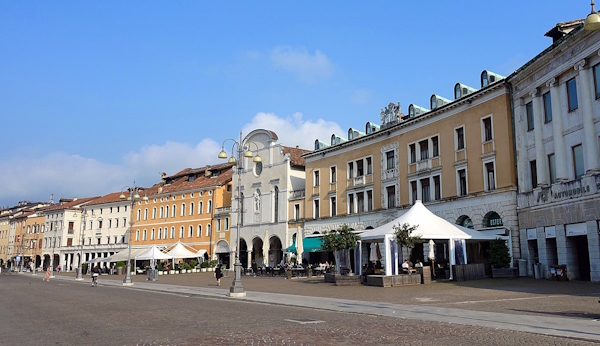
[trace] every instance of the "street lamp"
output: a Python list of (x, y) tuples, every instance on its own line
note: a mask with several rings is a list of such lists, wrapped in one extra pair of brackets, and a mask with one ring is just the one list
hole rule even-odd
[(584, 29), (589, 31), (594, 30), (600, 30), (600, 16), (596, 10), (595, 11), (594, 0), (592, 0), (591, 3), (591, 12), (587, 17), (585, 20), (584, 25)]
[[(231, 151), (231, 156), (228, 160), (228, 163), (236, 165), (236, 170), (238, 177), (238, 181), (237, 202), (238, 206), (237, 213), (237, 234), (235, 256), (235, 262), (234, 279), (230, 288), (229, 297), (245, 297), (246, 293), (244, 290), (241, 279), (241, 269), (242, 265), (239, 258), (240, 244), (240, 233), (242, 213), (241, 186), (242, 162), (243, 158), (253, 158), (253, 162), (258, 163), (263, 161), (258, 154), (254, 155), (251, 150), (244, 146), (242, 140), (242, 134), (240, 131), (239, 141), (230, 138), (225, 140), (222, 145), (222, 149), (218, 156), (221, 159), (227, 159), (228, 155), (224, 149), (225, 142), (229, 141), (229, 140), (234, 142)], [(237, 159), (233, 156), (234, 150), (237, 146)]]
[[(121, 194), (119, 197), (120, 200), (125, 200), (130, 201), (130, 220), (129, 224), (128, 257), (126, 267), (126, 275), (123, 281), (123, 286), (129, 286), (133, 285), (131, 277), (131, 259), (132, 237), (133, 226), (134, 222), (133, 219), (134, 215), (133, 210), (135, 202), (139, 200), (148, 201), (148, 198), (145, 194), (144, 197), (140, 197), (139, 192), (141, 188), (135, 185), (135, 180), (133, 187), (123, 187)], [(123, 193), (124, 189), (128, 191), (128, 197)]]
[[(81, 222), (80, 227), (80, 240), (81, 244), (80, 247), (80, 255), (78, 268), (76, 278), (76, 280), (83, 280), (82, 266), (83, 262), (83, 249), (84, 245), (85, 225), (86, 221), (88, 214), (87, 215), (87, 210), (83, 209), (82, 214), (83, 221)], [(74, 213), (74, 217), (77, 217), (77, 213)], [(90, 216), (94, 218), (94, 215)]]
[(35, 240), (36, 240), (33, 251), (33, 270), (32, 275), (36, 275), (37, 261), (37, 252), (39, 237), (39, 233), (38, 224), (36, 223), (34, 224)]

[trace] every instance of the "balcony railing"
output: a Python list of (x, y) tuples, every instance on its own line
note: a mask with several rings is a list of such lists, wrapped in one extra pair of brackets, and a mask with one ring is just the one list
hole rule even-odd
[(466, 160), (466, 149), (462, 149), (455, 151), (455, 162), (463, 161)]
[(299, 190), (295, 190), (291, 192), (291, 197), (289, 197), (293, 199), (304, 198), (305, 196), (305, 190), (303, 189)]
[(495, 150), (495, 145), (494, 140), (492, 140), (482, 143), (482, 153), (483, 155), (493, 153)]
[(215, 208), (215, 214), (218, 214), (231, 213), (232, 209), (231, 206), (226, 206), (228, 207), (221, 207)]

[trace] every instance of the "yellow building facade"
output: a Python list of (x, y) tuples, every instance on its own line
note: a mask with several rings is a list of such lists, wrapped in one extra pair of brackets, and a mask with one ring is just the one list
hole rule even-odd
[(418, 200), (422, 201), (431, 211), (453, 223), (483, 231), (506, 235), (517, 232), (515, 163), (509, 90), (502, 77), (484, 70), (481, 76), (482, 88), (477, 90), (459, 83), (455, 84), (455, 100), (451, 101), (435, 94), (430, 97), (429, 109), (412, 104), (408, 106), (408, 115), (400, 113), (400, 106), (392, 103), (382, 110), (380, 123), (367, 122), (363, 131), (351, 127), (346, 134), (333, 134), (328, 141), (316, 140), (314, 151), (306, 155), (306, 194), (304, 201), (307, 234), (322, 233), (346, 223), (355, 229), (375, 228), (399, 216)]

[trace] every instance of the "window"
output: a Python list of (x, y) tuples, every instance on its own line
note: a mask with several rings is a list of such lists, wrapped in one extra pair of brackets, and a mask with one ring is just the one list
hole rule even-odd
[(229, 218), (227, 217), (224, 219), (225, 221), (224, 229), (226, 230), (229, 230)]
[(386, 186), (387, 202), (387, 206), (388, 208), (392, 208), (396, 206), (395, 199), (396, 201), (395, 194), (395, 186), (388, 186), (387, 188)]
[(372, 161), (371, 157), (367, 157), (366, 159), (367, 169), (366, 174), (368, 175), (372, 174)]
[(595, 88), (595, 98), (598, 99), (600, 98), (600, 64), (598, 64), (593, 67), (594, 82)]
[(349, 162), (348, 165), (348, 175), (347, 179), (352, 179), (354, 176), (354, 164), (353, 162)]
[(545, 123), (548, 123), (552, 121), (552, 113), (551, 100), (551, 96), (550, 92), (546, 92), (548, 93), (543, 94), (544, 115), (544, 119)]
[(189, 215), (193, 215), (194, 209), (195, 206), (193, 202), (190, 203), (190, 208)]
[(168, 228), (166, 227), (164, 227), (163, 232), (163, 238), (166, 239), (168, 238)]
[(159, 218), (162, 218), (160, 219), (164, 218), (164, 208), (165, 207), (161, 206), (159, 212)]
[(534, 128), (534, 121), (533, 106), (532, 102), (530, 102), (526, 104), (526, 108), (527, 126), (527, 131), (532, 131)]
[(412, 181), (410, 182), (411, 194), (411, 201), (413, 205), (417, 200), (418, 198), (417, 187), (417, 181)]
[(313, 184), (314, 187), (318, 187), (319, 185), (319, 171), (317, 170), (318, 171), (314, 171), (313, 176), (314, 179)]
[(182, 226), (181, 225), (179, 233), (179, 237), (180, 239), (184, 238), (184, 227)]
[(212, 213), (213, 209), (212, 204), (212, 200), (209, 200), (208, 203), (208, 208), (207, 212), (210, 213)]
[(157, 235), (157, 239), (160, 239), (158, 240), (162, 239), (162, 228), (161, 226), (158, 230)]
[(395, 165), (394, 158), (394, 152), (393, 150), (391, 151), (386, 152), (386, 156), (387, 168), (385, 169), (389, 170), (394, 169)]
[(212, 226), (213, 225), (209, 224), (207, 226), (207, 236), (212, 237)]
[(198, 239), (200, 237), (202, 237), (202, 227), (203, 226), (199, 225), (197, 227), (197, 235)]
[(188, 238), (193, 238), (193, 227), (191, 224), (188, 229)]
[(554, 154), (549, 154), (548, 157), (548, 162), (550, 178), (550, 181), (552, 184), (556, 182), (556, 173), (555, 158)]
[(186, 204), (184, 203), (182, 203), (181, 216), (185, 216), (186, 210)]
[(410, 163), (415, 163), (416, 161), (416, 148), (415, 144), (411, 144), (409, 145), (410, 159)]
[(572, 148), (573, 156), (573, 163), (574, 167), (575, 177), (577, 179), (581, 178), (584, 174), (585, 173), (584, 168), (583, 156), (582, 145), (580, 144), (578, 145), (577, 145)]
[(319, 218), (319, 200), (314, 200), (313, 203), (313, 214), (315, 219)]
[(148, 211), (147, 207), (144, 211), (144, 220), (147, 220), (148, 218)]
[(171, 216), (174, 217), (176, 217), (176, 205), (174, 205), (176, 204), (172, 205), (172, 212)]
[(155, 229), (153, 228), (152, 227), (151, 232), (150, 239), (153, 240), (155, 239)]
[(158, 208), (154, 207), (152, 213), (152, 219), (156, 219), (157, 213), (157, 209)]
[(330, 167), (330, 183), (336, 183), (336, 168), (337, 167), (334, 166)]
[(352, 194), (351, 193), (348, 197), (348, 213), (351, 214), (355, 212), (354, 199), (354, 195)]
[(493, 139), (492, 122), (491, 116), (487, 118), (483, 119), (484, 137), (485, 142), (490, 141)]
[(493, 190), (496, 188), (495, 181), (495, 175), (494, 164), (493, 162), (489, 162), (485, 164), (485, 170), (486, 178), (485, 176), (487, 188), (489, 190)]
[(576, 78), (574, 78), (566, 82), (567, 91), (568, 107), (568, 111), (570, 112), (575, 110), (578, 108), (577, 87), (576, 82)]
[(367, 192), (367, 211), (372, 211), (373, 209), (373, 194), (371, 190), (370, 190), (368, 191)]
[(217, 232), (221, 231), (221, 219), (217, 219), (216, 222), (217, 220), (217, 227), (216, 225), (217, 231)]
[(143, 236), (142, 240), (145, 241), (147, 240), (147, 231), (145, 228), (143, 231)]
[(274, 211), (273, 209), (274, 217), (274, 222), (278, 222), (279, 212), (279, 189), (276, 185), (274, 188)]
[(173, 239), (175, 234), (175, 230), (174, 226), (172, 226), (170, 232), (170, 238)]
[(203, 212), (203, 201), (199, 201), (198, 204), (198, 214), (202, 214)]
[(431, 138), (432, 144), (433, 153), (432, 157), (438, 157), (439, 155), (439, 145), (438, 136), (436, 136)]
[(419, 142), (420, 154), (420, 160), (425, 160), (429, 158), (428, 151), (428, 140), (424, 140), (424, 141)]
[(441, 200), (441, 189), (440, 180), (440, 176), (435, 176), (433, 177), (434, 183), (434, 200)]
[(168, 218), (169, 216), (169, 206), (167, 206), (169, 205), (165, 206), (165, 218)]
[(357, 177), (360, 177), (364, 175), (364, 173), (363, 160), (361, 159), (362, 160), (357, 160), (356, 163)]
[(138, 241), (140, 240), (140, 231), (138, 230), (136, 230), (135, 240)]
[(459, 171), (458, 169), (458, 174), (459, 192), (458, 190), (459, 196), (463, 196), (467, 195), (467, 185), (466, 170), (464, 169), (460, 169)]
[(531, 176), (532, 188), (536, 188), (538, 184), (537, 177), (537, 171), (536, 160), (532, 160), (534, 161), (530, 161), (530, 172)]
[(357, 193), (357, 208), (359, 213), (361, 213), (365, 211), (364, 208), (364, 192), (361, 192)]
[(332, 216), (336, 216), (337, 214), (337, 210), (336, 197), (331, 197), (330, 200), (330, 206), (331, 210), (330, 215)]
[(423, 179), (419, 182), (421, 182), (421, 191), (422, 201), (424, 202), (428, 202), (431, 200), (430, 189), (430, 185), (429, 178), (425, 179)]
[(300, 218), (300, 206), (299, 204), (295, 204), (294, 207), (294, 214), (295, 220), (299, 220)]
[(464, 139), (464, 128), (462, 127), (456, 129), (456, 137), (457, 143), (456, 141), (457, 146), (456, 147), (457, 149), (455, 150), (461, 150), (465, 148)]

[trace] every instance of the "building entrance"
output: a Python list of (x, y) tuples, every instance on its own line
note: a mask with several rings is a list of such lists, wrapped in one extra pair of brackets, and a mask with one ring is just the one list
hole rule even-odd
[(576, 244), (576, 248), (577, 254), (576, 261), (578, 262), (579, 270), (579, 279), (585, 281), (590, 281), (590, 264), (589, 257), (588, 240), (586, 235), (572, 237)]

